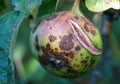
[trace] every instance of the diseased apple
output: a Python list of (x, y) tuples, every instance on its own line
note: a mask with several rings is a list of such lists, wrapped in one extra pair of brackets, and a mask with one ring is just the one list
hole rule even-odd
[(65, 78), (77, 78), (85, 74), (93, 69), (98, 62), (102, 53), (102, 42), (101, 37), (97, 28), (88, 20), (86, 18), (70, 12), (64, 11), (65, 12), (61, 12), (53, 14), (52, 14), (43, 19), (37, 26), (34, 32), (31, 33), (30, 40), (31, 45), (33, 53), (36, 57), (42, 66), (48, 71), (52, 73), (57, 76)]

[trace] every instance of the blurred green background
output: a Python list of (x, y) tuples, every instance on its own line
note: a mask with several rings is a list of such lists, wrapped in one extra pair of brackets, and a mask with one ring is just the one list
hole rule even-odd
[[(84, 4), (84, 0), (83, 1), (83, 3), (81, 3), (81, 9), (85, 16), (95, 24), (99, 29), (100, 30), (103, 41), (104, 48), (103, 50), (103, 54), (101, 57), (101, 59), (97, 66), (94, 69), (94, 70), (82, 77), (77, 79), (71, 80), (73, 79), (65, 79), (54, 76), (43, 69), (40, 65), (32, 55), (30, 47), (30, 42), (29, 38), (30, 33), (29, 20), (28, 18), (23, 21), (20, 27), (19, 34), (18, 33), (16, 44), (14, 50), (14, 56), (13, 56), (15, 72), (15, 80), (16, 84), (59, 84), (119, 84), (120, 80), (120, 37), (120, 10), (118, 11), (111, 9), (105, 12), (99, 13), (94, 13), (88, 10), (87, 9)], [(56, 0), (44, 0), (42, 4), (39, 9), (38, 16), (38, 17), (55, 12), (55, 8)], [(0, 16), (12, 10), (13, 10), (14, 7), (11, 5), (11, 1), (9, 0), (0, 0)], [(73, 2), (68, 2), (71, 3)]]

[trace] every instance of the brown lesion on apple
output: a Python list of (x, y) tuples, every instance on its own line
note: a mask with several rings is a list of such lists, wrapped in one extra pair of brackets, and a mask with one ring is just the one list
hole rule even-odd
[(66, 57), (70, 57), (72, 60), (74, 57), (74, 52), (72, 51), (68, 51), (70, 52), (64, 52), (64, 53)]
[(61, 40), (59, 45), (62, 50), (67, 50), (67, 51), (73, 48), (74, 46), (74, 44), (72, 40), (73, 38), (71, 34), (67, 35), (64, 35), (62, 39)]
[(74, 17), (77, 21), (79, 18), (78, 16), (74, 16)]
[(81, 56), (83, 56), (82, 52), (80, 55)]
[(94, 37), (96, 35), (96, 31), (94, 30), (90, 30), (90, 32)]
[(89, 56), (86, 56), (86, 60), (89, 59)]
[(37, 51), (40, 51), (40, 47), (39, 44), (35, 44), (35, 47)]
[(57, 38), (55, 36), (51, 35), (49, 37), (49, 41), (52, 42), (54, 42)]
[(81, 48), (78, 44), (75, 48), (75, 51), (79, 51)]
[(85, 31), (88, 32), (89, 32), (88, 24), (86, 23), (85, 22), (84, 27)]
[[(83, 73), (83, 71), (78, 71), (73, 68), (76, 67), (81, 67), (81, 66), (81, 64), (71, 64), (71, 61), (67, 58), (69, 57), (72, 59), (74, 59), (73, 56), (74, 58), (74, 52), (73, 51), (67, 52), (69, 51), (62, 51), (60, 52), (55, 49), (55, 47), (53, 50), (50, 44), (49, 43), (44, 47), (45, 46), (41, 46), (41, 49), (43, 53), (43, 55), (37, 57), (39, 57), (39, 61), (46, 69), (49, 65), (49, 67), (54, 68), (54, 70), (58, 71), (63, 68), (66, 68), (66, 72), (65, 70), (63, 77), (67, 78), (72, 77), (70, 78), (74, 78), (83, 74), (84, 74), (85, 71), (86, 73), (87, 66), (87, 61), (86, 63), (87, 58), (86, 60), (79, 62), (81, 63), (82, 62), (83, 66), (82, 67), (85, 68), (86, 68)], [(70, 56), (72, 52), (73, 55), (72, 55), (73, 57), (71, 57)]]
[(35, 39), (35, 44), (34, 44), (37, 51), (40, 51), (40, 47), (38, 41), (38, 36), (36, 34)]
[(85, 64), (87, 63), (87, 60), (83, 60), (79, 62), (84, 65)]
[(89, 23), (85, 23), (84, 26), (84, 28), (86, 32), (92, 34), (90, 35), (96, 36), (97, 35), (96, 30), (92, 27), (94, 26), (87, 24)]
[(88, 66), (92, 67), (93, 67), (93, 66), (96, 62), (95, 58), (93, 57), (91, 57), (90, 60), (90, 65)]
[(94, 63), (95, 65), (95, 60), (93, 58), (90, 63), (90, 67), (93, 67)]
[(88, 70), (89, 65), (88, 61), (90, 60), (84, 59), (80, 61), (80, 63), (83, 68), (83, 70)]
[(66, 67), (66, 71), (67, 69), (66, 74), (68, 73), (72, 73), (71, 74), (76, 72), (77, 73), (71, 66), (70, 63), (70, 61), (65, 57), (64, 56), (70, 57), (72, 60), (74, 56), (74, 53), (72, 51), (68, 52), (63, 51), (59, 52), (54, 49), (52, 49), (50, 44), (48, 44), (50, 43), (46, 44), (45, 48), (44, 46), (41, 46), (41, 49), (44, 54), (40, 56), (39, 55), (39, 60), (41, 64), (47, 67), (49, 65), (54, 68), (56, 68), (56, 70), (58, 70), (62, 68)]
[(85, 30), (88, 34), (89, 32), (94, 36), (98, 35), (97, 34), (96, 32), (93, 28), (89, 28), (89, 26), (93, 27), (92, 26), (86, 23), (85, 22), (84, 27)]
[(38, 36), (36, 34), (35, 39), (36, 43), (38, 43)]

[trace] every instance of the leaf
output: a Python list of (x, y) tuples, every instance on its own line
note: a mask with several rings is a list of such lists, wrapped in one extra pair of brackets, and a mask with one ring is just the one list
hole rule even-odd
[(3, 0), (1, 0), (0, 3), (0, 13), (5, 7), (5, 5)]
[(74, 0), (57, 0), (56, 9), (56, 11), (70, 11), (71, 10), (74, 3)]
[(97, 12), (105, 11), (106, 10), (110, 8), (116, 9), (120, 9), (120, 1), (118, 0), (86, 0), (85, 3), (87, 7), (90, 11)]
[(51, 13), (55, 12), (56, 1), (58, 0), (43, 0), (43, 1), (39, 9), (39, 13), (38, 14), (40, 17), (46, 15), (50, 14)]
[(11, 58), (13, 53), (11, 52), (13, 52), (13, 48), (15, 41), (15, 39), (17, 35), (17, 33), (19, 29), (20, 24), (24, 18), (25, 16), (24, 14), (16, 11), (11, 11), (13, 12), (8, 13), (1, 17), (0, 18), (0, 84), (13, 84), (14, 78), (14, 76), (13, 63)]
[(12, 0), (12, 4), (14, 5), (15, 9), (15, 10), (20, 11), (26, 14), (27, 15), (31, 14), (35, 8), (41, 4), (42, 0)]

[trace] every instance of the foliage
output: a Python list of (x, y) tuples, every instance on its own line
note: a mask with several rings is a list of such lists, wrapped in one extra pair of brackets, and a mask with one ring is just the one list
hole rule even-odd
[(1, 17), (0, 20), (0, 40), (1, 38), (0, 45), (1, 43), (0, 48), (0, 75), (1, 73), (0, 78), (0, 82), (3, 83), (12, 83), (13, 81), (13, 67), (11, 57), (13, 54), (13, 47), (15, 40), (17, 32), (18, 32), (19, 26), (21, 22), (24, 18), (24, 14), (21, 13), (16, 11), (14, 11), (9, 13), (8, 13)]

